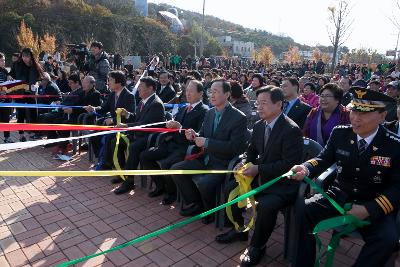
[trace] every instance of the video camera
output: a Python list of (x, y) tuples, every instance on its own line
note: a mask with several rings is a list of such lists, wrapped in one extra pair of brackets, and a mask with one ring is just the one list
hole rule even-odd
[(87, 58), (90, 54), (86, 44), (84, 43), (80, 43), (82, 44), (69, 44), (65, 45), (70, 49), (70, 57), (73, 57), (78, 69), (81, 71), (83, 71), (87, 60)]

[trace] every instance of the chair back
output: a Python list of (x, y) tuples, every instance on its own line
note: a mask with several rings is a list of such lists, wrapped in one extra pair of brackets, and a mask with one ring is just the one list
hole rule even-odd
[(311, 139), (303, 137), (303, 149), (302, 162), (303, 162), (315, 157), (322, 151), (323, 147), (317, 142)]

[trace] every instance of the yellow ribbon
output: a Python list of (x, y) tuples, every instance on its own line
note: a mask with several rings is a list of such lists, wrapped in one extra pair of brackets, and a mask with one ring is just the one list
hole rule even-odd
[[(228, 203), (234, 199), (239, 196), (244, 194), (252, 190), (251, 188), (251, 184), (254, 178), (255, 177), (250, 177), (243, 174), (243, 171), (252, 166), (252, 163), (247, 163), (238, 170), (234, 175), (235, 179), (238, 184), (238, 186), (230, 192), (228, 199)], [(244, 229), (243, 232), (250, 230), (254, 224), (254, 220), (256, 212), (256, 208), (254, 196), (251, 196), (249, 199), (252, 207), (253, 213), (249, 223)], [(241, 231), (240, 227), (233, 217), (232, 214), (231, 206), (226, 206), (226, 212), (228, 219), (232, 222), (234, 226), (237, 231)], [(243, 208), (247, 206), (247, 198), (237, 203), (239, 208)]]
[[(116, 169), (117, 170), (121, 170), (120, 164), (118, 158), (118, 153), (119, 147), (120, 139), (121, 137), (126, 144), (125, 157), (125, 162), (128, 158), (129, 154), (129, 143), (130, 145), (129, 139), (126, 135), (121, 133), (122, 132), (117, 132), (116, 137), (116, 143), (113, 155), (113, 162)], [(122, 110), (121, 108), (117, 108), (116, 111), (116, 117), (117, 125), (121, 123), (121, 114)], [(124, 180), (127, 178), (123, 175), (120, 175), (120, 177)]]
[(209, 174), (219, 174), (234, 173), (237, 171), (221, 170), (112, 170), (90, 171), (4, 171), (0, 170), (0, 176), (9, 177), (45, 177), (49, 176), (56, 177), (100, 177), (104, 176), (127, 175), (131, 176), (150, 175), (186, 175)]

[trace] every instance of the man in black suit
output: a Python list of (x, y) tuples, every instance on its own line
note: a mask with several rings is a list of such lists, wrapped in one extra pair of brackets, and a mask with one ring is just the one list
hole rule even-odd
[[(108, 84), (109, 88), (113, 91), (108, 96), (107, 100), (100, 106), (95, 107), (91, 105), (85, 106), (84, 109), (88, 112), (95, 112), (99, 114), (105, 115), (109, 113), (110, 115), (105, 118), (98, 121), (97, 124), (112, 125), (116, 125), (116, 112), (115, 112), (117, 108), (123, 108), (129, 111), (133, 112), (135, 109), (135, 99), (134, 95), (127, 90), (125, 86), (126, 84), (126, 79), (124, 73), (121, 71), (113, 71), (109, 73)], [(105, 169), (104, 162), (104, 149), (100, 150), (101, 143), (105, 144), (114, 136), (110, 135), (106, 135), (98, 138), (92, 138), (92, 144), (95, 154), (99, 159), (96, 169)], [(126, 119), (122, 117), (122, 122), (126, 122)]]
[(399, 123), (400, 117), (400, 99), (397, 99), (397, 110), (396, 108), (397, 114), (397, 120), (394, 120), (390, 122), (385, 122), (384, 125), (387, 129), (400, 136), (400, 127)]
[[(293, 164), (300, 162), (303, 146), (302, 133), (298, 126), (292, 120), (282, 113), (282, 109), (284, 98), (283, 92), (279, 87), (268, 86), (257, 90), (257, 110), (261, 120), (256, 123), (254, 127), (250, 144), (247, 150), (247, 157), (243, 162), (238, 164), (235, 169), (239, 169), (246, 163), (252, 163), (252, 166), (244, 170), (244, 174), (254, 178), (252, 184), (253, 189), (286, 172)], [(242, 261), (241, 266), (253, 266), (258, 264), (265, 252), (266, 244), (275, 226), (277, 215), (281, 209), (294, 203), (298, 190), (299, 183), (295, 181), (287, 179), (283, 179), (278, 182), (257, 195), (256, 194), (257, 206), (257, 218), (255, 223), (254, 232), (250, 243), (250, 247), (245, 251)], [(231, 230), (216, 237), (216, 241), (220, 243), (230, 243), (239, 240), (247, 240), (248, 236), (248, 232), (237, 232), (233, 227)], [(235, 220), (242, 229), (244, 225), (244, 220), (242, 214), (242, 210), (236, 205), (232, 205), (232, 213)], [(237, 185), (236, 181), (232, 181), (226, 188), (227, 196)]]
[[(145, 77), (140, 80), (138, 89), (141, 100), (134, 114), (122, 108), (121, 116), (131, 122), (118, 124), (117, 127), (132, 127), (165, 121), (165, 112), (164, 105), (160, 98), (155, 93), (157, 84), (156, 80), (150, 77)], [(140, 159), (140, 154), (146, 149), (148, 133), (144, 132), (129, 132), (128, 136), (130, 143), (129, 149), (129, 155), (124, 166), (124, 169), (129, 170), (133, 170), (137, 169)], [(130, 176), (113, 192), (116, 194), (124, 194), (135, 188), (134, 180), (134, 176)], [(111, 149), (108, 155), (108, 161), (110, 161), (115, 145), (115, 141), (111, 141)], [(120, 142), (119, 155), (120, 159), (124, 149), (124, 142)], [(121, 178), (117, 177), (112, 180), (113, 183), (123, 182)]]
[[(185, 131), (186, 138), (190, 141), (194, 141), (197, 147), (204, 151), (203, 157), (192, 160), (186, 160), (173, 165), (171, 169), (183, 170), (204, 169), (225, 170), (232, 158), (243, 153), (246, 147), (247, 133), (247, 120), (245, 115), (230, 104), (228, 100), (230, 96), (231, 88), (229, 83), (226, 80), (221, 79), (214, 80), (211, 86), (211, 104), (215, 107), (208, 111), (205, 116), (203, 124), (198, 135), (192, 128)], [(190, 204), (189, 208), (181, 211), (181, 215), (186, 216), (190, 216), (215, 207), (216, 188), (221, 184), (225, 176), (216, 174), (208, 174), (204, 175), (174, 175), (173, 179), (177, 186), (185, 203)], [(204, 223), (210, 223), (215, 217), (208, 217), (203, 220)]]
[(299, 99), (299, 84), (296, 78), (287, 78), (282, 81), (281, 87), (285, 98), (285, 102), (283, 111), (285, 115), (286, 115), (290, 118), (302, 129), (304, 125), (307, 116), (311, 110), (311, 106), (310, 106)]
[(175, 97), (176, 93), (173, 87), (170, 85), (169, 74), (169, 73), (164, 71), (159, 73), (159, 82), (156, 93), (161, 100), (165, 103), (167, 103)]
[(341, 102), (341, 104), (346, 107), (351, 101), (352, 99), (352, 95), (350, 91), (351, 85), (352, 87), (352, 82), (350, 78), (348, 76), (340, 78), (339, 86), (343, 91), (344, 93)]
[[(178, 162), (183, 161), (189, 144), (189, 141), (185, 138), (184, 133), (179, 133), (175, 132), (167, 135), (164, 142), (141, 153), (140, 159), (141, 165), (144, 169), (169, 169), (174, 164)], [(196, 132), (200, 130), (206, 113), (209, 109), (207, 105), (203, 104), (202, 100), (203, 94), (203, 86), (201, 82), (194, 80), (189, 83), (189, 84), (185, 91), (186, 97), (189, 104), (188, 106), (179, 108), (178, 112), (173, 120), (167, 122), (166, 127), (178, 129), (180, 128), (196, 130)], [(155, 190), (149, 193), (149, 197), (155, 197), (160, 195), (164, 192), (163, 204), (168, 205), (174, 202), (176, 198), (176, 186), (170, 176), (151, 176), (156, 186)]]

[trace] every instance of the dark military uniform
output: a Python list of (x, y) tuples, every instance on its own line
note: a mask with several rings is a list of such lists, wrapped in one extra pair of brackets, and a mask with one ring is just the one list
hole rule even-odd
[[(370, 225), (358, 229), (365, 243), (354, 266), (383, 266), (396, 247), (398, 240), (398, 235), (395, 220), (395, 214), (400, 204), (400, 138), (381, 125), (369, 144), (364, 151), (359, 144), (358, 136), (353, 131), (352, 126), (338, 126), (333, 130), (326, 146), (320, 154), (315, 158), (302, 164), (309, 170), (311, 178), (324, 171), (333, 164), (337, 163), (337, 176), (333, 184), (328, 189), (328, 194), (343, 207), (345, 203), (352, 203), (365, 206), (369, 214)], [(318, 222), (341, 214), (324, 198), (319, 193), (306, 200), (306, 205), (300, 233), (298, 250), (294, 266), (308, 267), (313, 266), (315, 258), (315, 238), (310, 233)], [(368, 102), (360, 100), (356, 108), (357, 112), (366, 112), (375, 111), (374, 105), (381, 109), (379, 102)], [(360, 99), (364, 96), (364, 91), (358, 91)]]

